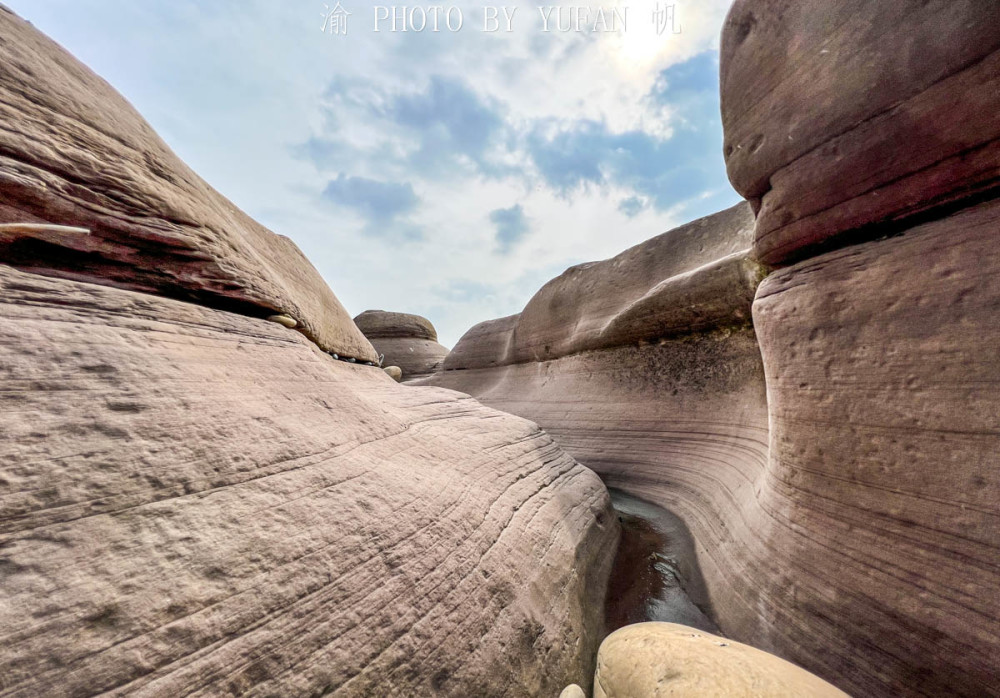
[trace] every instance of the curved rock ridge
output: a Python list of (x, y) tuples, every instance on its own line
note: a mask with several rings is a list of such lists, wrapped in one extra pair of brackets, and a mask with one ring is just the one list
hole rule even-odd
[(550, 361), (441, 372), (419, 382), (462, 391), (493, 407), (528, 418), (543, 427), (561, 447), (599, 474), (606, 484), (666, 508), (684, 521), (694, 540), (694, 554), (711, 603), (714, 618), (725, 634), (768, 650), (775, 599), (762, 593), (768, 578), (782, 579), (781, 565), (790, 542), (765, 535), (775, 524), (767, 502), (760, 499), (771, 476), (768, 470), (769, 417), (763, 364), (754, 330), (749, 325), (669, 338), (658, 342), (580, 353)]
[(520, 314), (477, 325), (460, 340), (443, 369), (454, 370), (551, 360), (583, 352), (654, 341), (670, 336), (725, 326), (741, 326), (750, 323), (750, 304), (762, 274), (761, 268), (747, 257), (752, 238), (753, 216), (749, 206), (743, 204), (667, 232), (630, 249), (611, 259), (574, 266), (539, 290)]
[[(892, 237), (831, 252), (774, 273), (758, 288), (753, 327), (727, 327), (534, 362), (443, 371), (424, 382), (467, 392), (485, 403), (536, 421), (565, 449), (600, 474), (607, 484), (668, 508), (688, 524), (717, 623), (726, 635), (788, 659), (857, 696), (995, 696), (1000, 659), (1000, 549), (1000, 368), (994, 348), (1000, 344), (995, 314), (1000, 304), (1000, 202), (994, 200)], [(455, 355), (488, 356), (489, 330), (500, 348), (513, 342), (509, 319), (470, 332), (474, 351), (456, 346)]]
[(51, 40), (0, 5), (0, 160), (0, 258), (12, 265), (40, 273), (173, 297), (258, 317), (285, 314), (296, 320), (299, 330), (325, 350), (365, 361), (376, 361), (376, 355), (325, 282), (290, 239), (272, 233), (248, 217), (191, 171), (165, 144), (120, 94)]
[(1000, 122), (984, 116), (1000, 112), (1000, 91), (995, 83), (1000, 72), (1000, 3), (977, 0), (936, 0), (922, 3), (908, 0), (804, 0), (737, 0), (731, 9), (722, 38), (722, 108), (727, 166), (732, 185), (758, 208), (755, 255), (769, 265), (787, 264), (813, 253), (808, 249), (849, 234), (865, 240), (884, 235), (889, 224), (1000, 188)]
[(426, 376), (440, 368), (448, 355), (448, 349), (437, 342), (437, 332), (429, 320), (418, 315), (377, 310), (368, 310), (353, 319), (355, 323), (379, 354), (384, 357), (383, 366), (395, 365), (402, 369), (404, 382)]
[[(679, 229), (677, 246), (669, 244), (674, 233), (670, 231), (609, 261), (580, 267), (546, 286), (529, 305), (535, 314), (531, 334), (520, 334), (526, 313), (475, 327), (456, 346), (444, 368), (450, 369), (466, 356), (470, 365), (440, 372), (420, 383), (438, 385), (469, 393), (486, 404), (536, 421), (565, 449), (600, 474), (607, 484), (659, 505), (679, 516), (691, 531), (697, 567), (689, 576), (702, 579), (714, 616), (725, 632), (748, 641), (767, 643), (771, 607), (757, 601), (763, 580), (779, 573), (774, 553), (760, 535), (771, 519), (758, 496), (768, 479), (768, 410), (763, 365), (750, 317), (757, 272), (737, 246), (750, 244), (749, 208), (739, 207)], [(621, 345), (575, 352), (553, 360), (499, 364), (500, 353), (509, 362), (521, 337), (546, 338), (561, 350), (596, 345), (600, 327), (627, 327), (614, 336), (628, 338)], [(542, 308), (559, 308), (559, 318), (570, 318), (548, 333), (541, 325)], [(582, 328), (582, 340), (556, 340), (571, 324)], [(732, 268), (750, 270), (726, 276)], [(629, 326), (624, 319), (642, 318)], [(657, 268), (669, 277), (656, 278)]]
[(784, 660), (746, 645), (680, 625), (667, 623), (643, 623), (626, 627), (610, 635), (601, 645), (595, 679), (594, 698), (652, 698), (669, 695), (678, 698), (750, 698), (756, 696), (771, 698), (848, 698), (846, 694), (823, 680)]
[(744, 324), (750, 319), (746, 312), (756, 287), (756, 267), (746, 259), (753, 229), (753, 215), (747, 204), (742, 204), (670, 231), (631, 248), (609, 260), (575, 266), (544, 286), (522, 310), (515, 329), (509, 360), (514, 363), (552, 359), (587, 350), (603, 349), (644, 340), (654, 340), (675, 332), (687, 332), (696, 327), (705, 328), (725, 323)]
[(497, 367), (511, 363), (510, 356), (514, 330), (520, 317), (518, 313), (507, 317), (481, 322), (466, 332), (450, 353), (443, 363), (442, 370), (456, 370)]
[(443, 389), (398, 387), (384, 372), (336, 361), (293, 330), (267, 321), (130, 291), (22, 272), (0, 264), (0, 407), (5, 417), (0, 446), (0, 696), (121, 695), (553, 696), (570, 682), (589, 687), (602, 626), (602, 600), (618, 529), (604, 485), (534, 425)]

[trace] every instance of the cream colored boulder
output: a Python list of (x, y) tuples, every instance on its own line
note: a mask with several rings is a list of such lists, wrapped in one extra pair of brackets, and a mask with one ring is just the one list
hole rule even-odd
[(684, 626), (666, 623), (643, 623), (625, 627), (606, 638), (599, 651), (595, 681), (594, 698), (650, 698), (664, 696), (680, 698), (739, 698), (744, 697), (779, 698), (844, 698), (847, 694), (800, 668), (775, 656), (742, 644)]

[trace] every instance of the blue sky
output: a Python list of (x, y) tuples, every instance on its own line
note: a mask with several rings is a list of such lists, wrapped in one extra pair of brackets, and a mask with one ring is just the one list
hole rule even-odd
[(373, 2), (340, 0), (351, 15), (346, 36), (323, 32), (324, 14), (335, 1), (284, 0), (4, 0), (10, 7), (62, 44), (127, 96), (175, 151), (216, 188), (265, 225), (296, 240), (353, 315), (372, 308), (419, 313), (430, 318), (449, 347), (478, 321), (517, 312), (543, 283), (572, 264), (607, 257), (681, 223), (732, 205), (738, 200), (725, 175), (718, 104), (718, 37), (730, 0), (675, 0), (679, 33), (658, 35), (651, 23), (655, 0), (614, 0), (603, 7), (629, 8), (626, 32), (543, 32), (537, 4), (516, 5), (510, 32), (483, 33), (483, 3), (459, 3), (465, 22), (461, 32), (391, 32), (387, 21), (375, 33)]

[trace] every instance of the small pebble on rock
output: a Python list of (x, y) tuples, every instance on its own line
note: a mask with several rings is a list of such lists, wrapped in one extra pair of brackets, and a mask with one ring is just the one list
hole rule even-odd
[(297, 327), (297, 321), (293, 318), (284, 314), (271, 315), (267, 318), (270, 322), (274, 322), (282, 325), (288, 328), (293, 328)]

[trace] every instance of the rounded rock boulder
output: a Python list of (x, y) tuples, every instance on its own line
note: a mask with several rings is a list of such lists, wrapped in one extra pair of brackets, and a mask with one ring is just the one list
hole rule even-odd
[(402, 371), (402, 380), (407, 381), (428, 376), (439, 368), (449, 353), (447, 348), (438, 343), (436, 330), (430, 321), (418, 315), (377, 310), (368, 310), (354, 318), (354, 322), (380, 355), (384, 355), (383, 366), (398, 366)]

